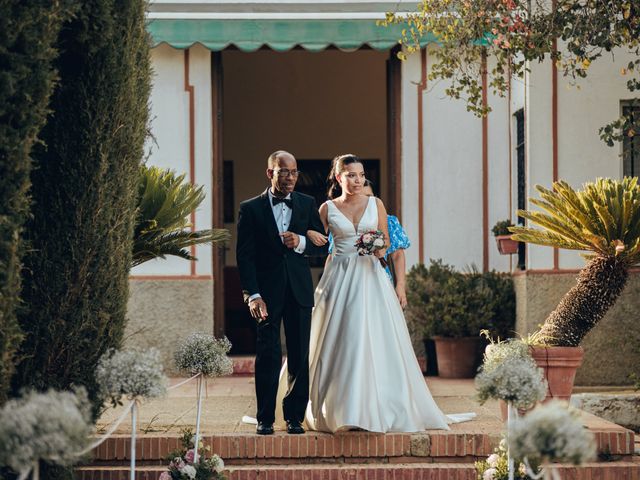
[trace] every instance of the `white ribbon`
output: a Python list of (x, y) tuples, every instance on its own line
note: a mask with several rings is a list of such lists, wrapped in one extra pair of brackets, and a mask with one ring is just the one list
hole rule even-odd
[(167, 387), (167, 391), (169, 391), (177, 388), (181, 386), (202, 375), (201, 373), (198, 373), (193, 376), (179, 383), (168, 388)]
[(533, 480), (537, 480), (541, 479), (548, 480), (561, 480), (559, 473), (555, 467), (548, 465), (543, 465), (540, 472), (536, 474), (531, 467), (529, 463), (527, 458), (523, 458), (523, 462), (525, 466), (525, 473)]
[(133, 406), (136, 401), (131, 401), (125, 409), (121, 415), (105, 434), (100, 438), (96, 441), (77, 454), (77, 456), (82, 456), (88, 453), (96, 448), (109, 438), (120, 424), (122, 423)]

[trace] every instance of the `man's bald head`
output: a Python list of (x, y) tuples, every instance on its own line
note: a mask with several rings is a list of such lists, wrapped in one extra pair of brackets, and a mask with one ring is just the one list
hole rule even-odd
[[(279, 150), (272, 153), (268, 158), (268, 169), (275, 169), (278, 165), (278, 160), (287, 160), (295, 162), (295, 157), (290, 153), (283, 150)], [(286, 162), (289, 163), (291, 162)]]

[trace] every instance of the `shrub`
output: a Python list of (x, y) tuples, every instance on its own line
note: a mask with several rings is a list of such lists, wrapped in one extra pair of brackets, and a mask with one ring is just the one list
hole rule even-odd
[(25, 250), (22, 240), (23, 228), (29, 214), (30, 202), (29, 192), (32, 163), (30, 152), (46, 119), (49, 98), (54, 86), (56, 75), (52, 62), (57, 53), (54, 44), (65, 13), (65, 2), (43, 2), (31, 0), (24, 0), (17, 2), (0, 2), (0, 113), (0, 406), (6, 400), (14, 364), (14, 355), (22, 337), (17, 318), (17, 310), (20, 300), (22, 257)]
[(24, 234), (31, 244), (25, 259), (23, 298), (25, 307), (19, 318), (26, 337), (21, 349), (22, 359), (14, 383), (15, 390), (25, 387), (66, 389), (73, 384), (84, 385), (97, 413), (100, 404), (95, 374), (97, 362), (107, 349), (119, 347), (124, 332), (139, 170), (146, 138), (150, 84), (149, 38), (145, 26), (145, 0), (89, 0), (80, 2), (73, 18), (64, 24), (57, 42), (60, 53), (55, 63), (60, 79), (51, 100), (52, 113), (41, 133), (43, 143), (33, 149), (37, 167), (31, 175), (33, 186), (33, 212)]
[(407, 289), (408, 305), (406, 315), (411, 332), (424, 338), (433, 336), (456, 337), (477, 336), (481, 329), (489, 329), (503, 335), (511, 331), (515, 323), (515, 295), (510, 275), (493, 272), (481, 273), (473, 269), (467, 273), (458, 272), (452, 266), (446, 265), (440, 260), (432, 260), (428, 268), (421, 264), (414, 266), (407, 275)]

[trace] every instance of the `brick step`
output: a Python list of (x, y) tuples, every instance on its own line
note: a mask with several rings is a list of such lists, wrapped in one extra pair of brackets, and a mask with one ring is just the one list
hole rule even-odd
[[(500, 440), (499, 434), (450, 432), (407, 434), (403, 433), (378, 434), (366, 432), (347, 432), (335, 434), (309, 433), (302, 435), (289, 435), (279, 432), (271, 436), (259, 436), (253, 433), (233, 433), (203, 436), (203, 442), (228, 463), (257, 462), (265, 463), (269, 460), (294, 460), (312, 463), (334, 459), (384, 459), (408, 457), (425, 458), (440, 458), (445, 460), (468, 461), (489, 455)], [(172, 452), (179, 448), (180, 437), (176, 434), (166, 434), (161, 436), (145, 435), (137, 439), (136, 449), (138, 461), (152, 463), (163, 461)], [(612, 429), (593, 430), (600, 453), (617, 457), (630, 457), (634, 451), (634, 433), (616, 426)], [(94, 460), (98, 463), (112, 464), (129, 460), (130, 440), (127, 435), (114, 435), (94, 450)]]
[[(399, 480), (476, 480), (475, 468), (470, 464), (446, 463), (416, 463), (412, 464), (344, 464), (304, 465), (242, 466), (230, 467), (225, 473), (228, 480)], [(640, 463), (629, 461), (624, 462), (592, 463), (578, 467), (560, 465), (558, 469), (562, 480), (590, 480), (595, 479), (628, 480), (640, 480)], [(95, 467), (80, 467), (76, 469), (76, 479), (81, 480), (128, 480), (130, 471), (125, 467)], [(157, 480), (166, 467), (160, 466), (148, 466), (137, 469), (136, 480)]]

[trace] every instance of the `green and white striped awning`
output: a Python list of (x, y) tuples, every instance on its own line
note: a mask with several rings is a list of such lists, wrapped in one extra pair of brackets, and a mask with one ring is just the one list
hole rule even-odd
[(232, 46), (246, 52), (254, 51), (265, 46), (277, 51), (286, 51), (298, 46), (310, 51), (321, 51), (331, 46), (346, 50), (358, 49), (365, 46), (378, 50), (387, 50), (397, 45), (400, 37), (401, 27), (397, 25), (386, 27), (378, 26), (375, 20), (343, 19), (320, 20), (316, 19), (280, 19), (276, 20), (258, 19), (151, 19), (148, 24), (148, 29), (152, 37), (154, 46), (165, 43), (175, 48), (184, 49), (198, 43), (213, 51), (219, 51)]
[(387, 27), (378, 26), (376, 21), (385, 18), (386, 12), (404, 13), (416, 10), (418, 0), (152, 0), (147, 13), (149, 30), (155, 46), (163, 43), (182, 49), (200, 43), (211, 50), (218, 51), (232, 46), (248, 52), (267, 47), (277, 51), (285, 51), (299, 46), (309, 51), (320, 51), (329, 47), (350, 50), (367, 47), (379, 50), (387, 50), (397, 45), (403, 27), (398, 25)]

